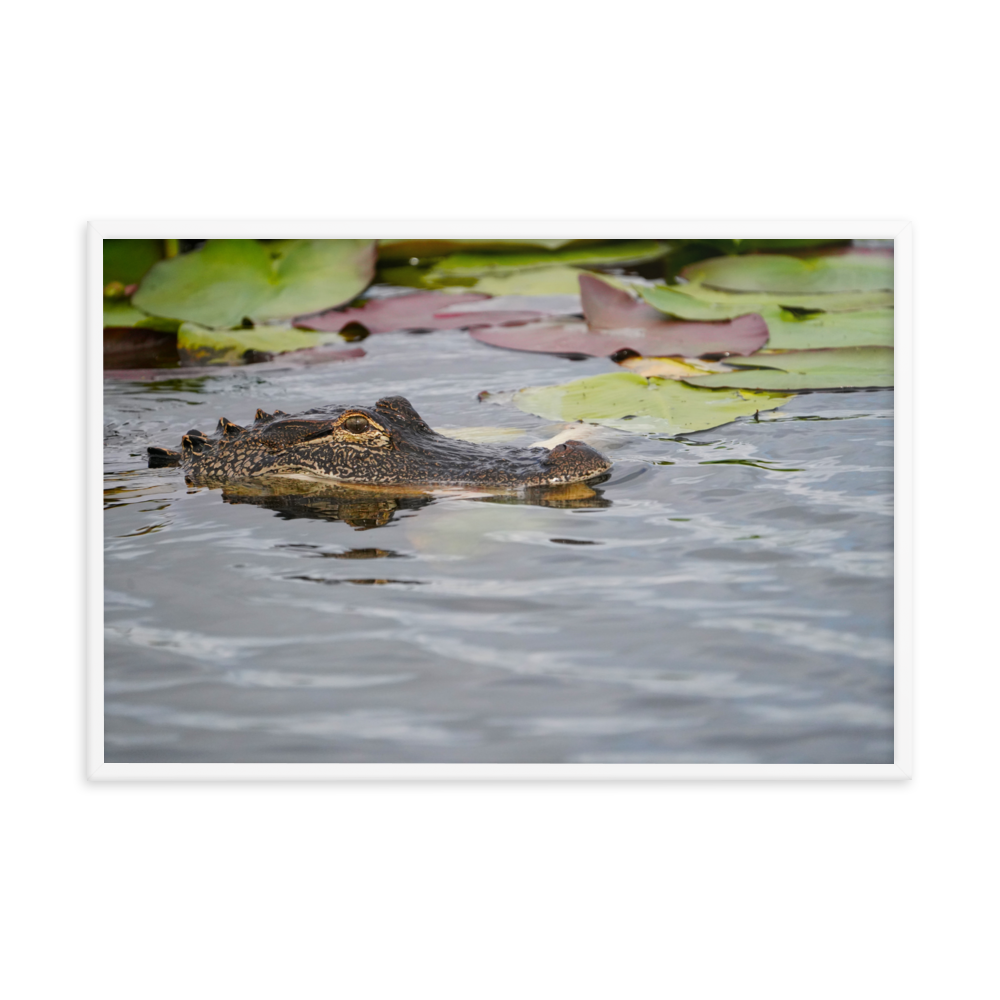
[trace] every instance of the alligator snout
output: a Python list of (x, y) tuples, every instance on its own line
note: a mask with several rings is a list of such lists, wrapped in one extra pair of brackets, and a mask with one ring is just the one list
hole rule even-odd
[(581, 481), (599, 474), (609, 469), (611, 464), (605, 457), (585, 443), (574, 438), (552, 447), (545, 463), (554, 475), (550, 477), (549, 482), (555, 484)]

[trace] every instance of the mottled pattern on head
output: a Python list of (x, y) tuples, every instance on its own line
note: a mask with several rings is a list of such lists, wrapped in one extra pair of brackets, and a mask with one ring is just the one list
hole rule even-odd
[(568, 441), (551, 450), (470, 443), (435, 434), (404, 397), (392, 396), (379, 399), (373, 407), (332, 405), (294, 414), (258, 410), (252, 426), (244, 428), (222, 417), (211, 438), (194, 429), (183, 436), (180, 454), (161, 448), (149, 448), (150, 466), (180, 464), (194, 481), (223, 481), (288, 474), (309, 475), (357, 485), (413, 486), (444, 485), (515, 489), (588, 481), (608, 471), (612, 462), (580, 441)]

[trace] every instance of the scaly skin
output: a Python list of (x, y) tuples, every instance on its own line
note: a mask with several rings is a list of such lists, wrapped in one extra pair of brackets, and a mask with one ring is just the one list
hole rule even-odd
[(381, 399), (372, 407), (329, 406), (290, 416), (278, 410), (272, 415), (258, 409), (253, 426), (243, 428), (223, 418), (211, 438), (194, 429), (183, 436), (181, 453), (159, 448), (148, 448), (150, 466), (180, 464), (192, 481), (219, 482), (265, 476), (302, 474), (331, 479), (340, 483), (370, 486), (414, 486), (437, 485), (508, 489), (519, 489), (588, 481), (606, 472), (613, 463), (580, 441), (569, 441), (552, 449), (475, 444), (438, 435), (423, 421), (404, 397), (394, 396)]

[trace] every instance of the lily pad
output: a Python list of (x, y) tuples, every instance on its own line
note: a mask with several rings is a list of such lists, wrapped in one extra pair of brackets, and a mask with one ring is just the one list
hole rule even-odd
[[(493, 317), (499, 314), (506, 316), (515, 313), (523, 314), (528, 318), (535, 318), (543, 316), (567, 316), (581, 313), (582, 309), (579, 295), (569, 294), (556, 294), (552, 295), (509, 295), (484, 298), (477, 302), (456, 301), (454, 305), (450, 304), (434, 315), (439, 318), (476, 314), (488, 318), (492, 324), (498, 321)], [(460, 300), (469, 298), (465, 296), (447, 296), (448, 300)]]
[(803, 258), (769, 254), (719, 257), (689, 265), (682, 273), (684, 277), (710, 287), (739, 292), (761, 292), (794, 294), (878, 291), (893, 289), (893, 256), (882, 253), (849, 253)]
[(621, 367), (647, 378), (653, 376), (661, 378), (683, 379), (728, 371), (729, 367), (725, 364), (708, 362), (697, 359), (685, 359), (673, 357), (643, 357), (634, 355), (621, 359), (613, 358)]
[(148, 313), (184, 320), (215, 328), (234, 327), (246, 317), (258, 322), (314, 313), (347, 302), (365, 289), (374, 274), (375, 242), (368, 240), (288, 240), (266, 243), (255, 240), (210, 240), (200, 249), (158, 263), (147, 273), (133, 299), (134, 305)]
[[(600, 335), (618, 338), (614, 347), (605, 355), (627, 347), (645, 355), (665, 355), (696, 356), (709, 353), (750, 355), (765, 345), (768, 337), (767, 326), (760, 316), (752, 313), (720, 322), (699, 322), (671, 321), (659, 310), (644, 302), (635, 300), (628, 291), (594, 274), (582, 272), (578, 276), (582, 307), (591, 336)], [(593, 350), (580, 349), (579, 353), (594, 354)], [(508, 346), (509, 342), (501, 344), (488, 340), (498, 346)]]
[(891, 346), (893, 342), (893, 326), (894, 314), (892, 309), (871, 309), (834, 312), (795, 306), (787, 308), (772, 300), (782, 296), (735, 295), (723, 302), (705, 301), (672, 287), (640, 286), (635, 289), (644, 301), (665, 313), (687, 319), (724, 319), (739, 315), (751, 306), (765, 318), (770, 334), (769, 349), (804, 349), (874, 345)]
[(614, 372), (554, 386), (526, 388), (510, 394), (498, 394), (497, 401), (509, 401), (523, 411), (546, 418), (565, 421), (582, 420), (637, 433), (655, 433), (669, 436), (709, 429), (762, 410), (774, 409), (791, 399), (791, 395), (769, 392), (755, 392), (733, 389), (709, 389), (667, 379), (647, 378), (628, 372)]
[(498, 272), (503, 273), (513, 270), (560, 264), (569, 265), (607, 266), (655, 259), (667, 251), (669, 245), (662, 241), (646, 240), (604, 243), (593, 246), (567, 246), (560, 249), (498, 253), (461, 252), (449, 255), (434, 266), (430, 275), (479, 277)]
[(451, 428), (432, 428), (435, 432), (445, 437), (477, 443), (502, 443), (525, 436), (527, 432), (520, 428), (489, 426), (473, 426), (475, 427)]
[(686, 378), (685, 382), (690, 385), (762, 390), (797, 391), (807, 390), (888, 387), (893, 385), (893, 350), (887, 347), (867, 346), (832, 349), (805, 350), (758, 354), (752, 359), (755, 364), (769, 367), (757, 369), (737, 368), (726, 373)]
[(569, 266), (554, 266), (519, 270), (508, 273), (495, 273), (479, 277), (471, 287), (480, 292), (495, 296), (523, 295), (528, 296), (569, 295), (579, 296), (579, 277), (582, 270)]
[(379, 241), (378, 254), (379, 260), (392, 261), (444, 257), (460, 251), (487, 252), (508, 252), (528, 249), (557, 250), (572, 245), (586, 245), (601, 242), (597, 240), (552, 239), (523, 239), (519, 240), (487, 239), (469, 239), (439, 240), (427, 239), (390, 239)]
[(430, 291), (371, 300), (359, 307), (328, 311), (312, 317), (305, 317), (294, 323), (297, 328), (305, 330), (338, 331), (351, 322), (361, 323), (373, 334), (412, 329), (460, 329), (470, 325), (470, 321), (456, 317), (438, 317), (437, 313), (455, 310), (462, 306), (487, 300), (488, 296), (480, 294), (450, 295), (441, 292)]
[(103, 328), (127, 328), (135, 326), (137, 323), (149, 318), (146, 313), (133, 307), (126, 299), (114, 300), (105, 299), (103, 303)]
[(177, 334), (177, 344), (183, 360), (194, 363), (233, 365), (242, 364), (247, 352), (271, 355), (329, 344), (343, 345), (343, 341), (337, 334), (329, 332), (308, 332), (285, 326), (261, 326), (248, 329), (217, 330), (191, 323), (182, 323)]
[(586, 323), (577, 321), (542, 321), (514, 326), (492, 326), (470, 330), (470, 336), (484, 344), (507, 349), (552, 354), (606, 357), (625, 349), (644, 355), (673, 355), (692, 357), (702, 354), (751, 354), (767, 342), (767, 327), (760, 315), (753, 314), (722, 323), (668, 322), (661, 320), (655, 327), (597, 331), (591, 330)]
[(134, 307), (126, 300), (113, 300), (105, 299), (103, 305), (103, 325), (105, 329), (115, 328), (119, 329), (132, 328), (153, 330), (168, 333), (176, 333), (180, 325), (180, 321), (150, 315)]
[(717, 321), (731, 319), (747, 313), (759, 311), (754, 303), (728, 302), (712, 302), (696, 298), (675, 287), (665, 286), (636, 286), (635, 290), (645, 302), (660, 312), (682, 319), (701, 321)]
[(894, 339), (894, 311), (891, 309), (809, 314), (800, 319), (786, 309), (771, 307), (763, 313), (770, 332), (768, 349), (797, 350), (867, 346), (893, 347)]
[(705, 286), (695, 281), (671, 288), (699, 301), (731, 307), (734, 315), (749, 311), (764, 313), (770, 307), (790, 308), (809, 312), (843, 312), (891, 308), (895, 302), (892, 290), (861, 292), (837, 292), (798, 294), (784, 293), (749, 293), (729, 292)]

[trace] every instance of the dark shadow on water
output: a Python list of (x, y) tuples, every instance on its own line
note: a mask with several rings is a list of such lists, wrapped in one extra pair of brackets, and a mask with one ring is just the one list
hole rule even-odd
[(276, 548), (289, 550), (309, 558), (328, 558), (352, 560), (364, 560), (384, 558), (411, 558), (408, 555), (391, 550), (372, 547), (360, 548), (354, 548), (336, 552), (322, 551), (320, 546), (302, 543), (277, 544)]
[[(444, 497), (413, 489), (357, 488), (331, 483), (283, 478), (262, 478), (221, 485), (223, 502), (230, 504), (248, 504), (272, 511), (284, 521), (304, 518), (343, 522), (361, 531), (388, 525), (403, 511), (416, 511)], [(458, 494), (469, 501), (564, 508), (599, 508), (611, 506), (612, 501), (603, 496), (603, 491), (582, 482), (559, 486), (529, 489), (517, 494), (478, 495)], [(359, 550), (356, 558), (372, 558), (383, 552), (377, 549)], [(336, 558), (351, 558), (339, 553)]]
[(399, 495), (382, 491), (353, 489), (332, 484), (284, 479), (261, 479), (225, 485), (222, 492), (223, 502), (231, 504), (248, 504), (270, 510), (283, 520), (293, 520), (305, 518), (344, 523), (358, 530), (367, 530), (388, 525), (400, 511), (419, 509), (433, 502), (435, 498), (429, 494), (413, 493)]
[[(530, 489), (519, 494), (503, 495), (494, 495), (480, 498), (482, 502), (500, 504), (525, 505), (558, 508), (604, 508), (612, 506), (612, 501), (603, 496), (603, 491), (585, 483), (577, 483), (560, 486)], [(593, 482), (605, 480), (609, 477), (605, 476)]]

